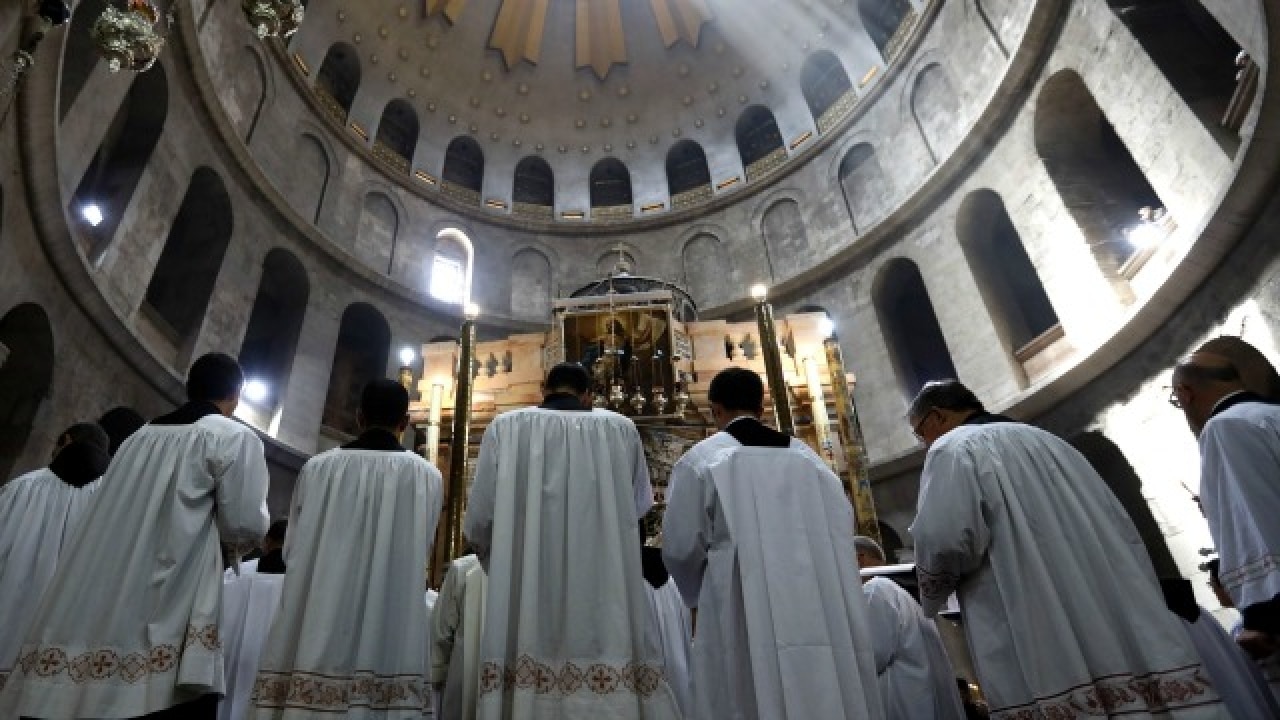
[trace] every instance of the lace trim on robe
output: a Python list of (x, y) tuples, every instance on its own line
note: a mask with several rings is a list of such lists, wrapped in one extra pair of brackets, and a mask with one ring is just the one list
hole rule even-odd
[(1228, 589), (1237, 588), (1246, 583), (1275, 572), (1280, 566), (1280, 555), (1268, 554), (1249, 561), (1237, 567), (1229, 569), (1222, 569), (1219, 576), (1223, 587)]
[(933, 599), (946, 599), (954, 592), (959, 583), (959, 575), (944, 571), (934, 572), (918, 564), (916, 568), (919, 591), (922, 597)]
[(1182, 668), (1138, 676), (1127, 674), (1109, 676), (1024, 705), (992, 710), (991, 720), (1072, 720), (1142, 713), (1158, 714), (1176, 710), (1218, 703), (1220, 699), (1199, 664)]
[[(220, 654), (222, 648), (217, 624), (198, 627), (189, 624), (181, 645), (163, 644), (151, 647), (145, 652), (122, 653), (112, 648), (89, 649), (73, 655), (66, 648), (58, 646), (24, 647), (19, 657), (17, 667), (22, 674), (43, 679), (69, 679), (72, 683), (81, 684), (119, 680), (127, 684), (135, 684), (151, 675), (162, 675), (173, 671), (179, 663), (182, 655), (187, 649), (197, 645), (208, 651)], [(9, 677), (0, 678), (0, 689)]]
[(628, 693), (647, 698), (657, 692), (664, 682), (664, 669), (661, 665), (633, 663), (622, 666), (604, 663), (596, 663), (580, 666), (572, 662), (566, 662), (557, 668), (538, 661), (527, 655), (522, 655), (514, 665), (491, 662), (483, 663), (480, 674), (481, 695), (516, 690), (530, 690), (539, 695), (573, 696), (577, 694), (606, 695)]
[(382, 675), (367, 671), (356, 671), (346, 677), (299, 671), (279, 672), (263, 670), (259, 673), (252, 694), (252, 704), (258, 708), (299, 709), (320, 712), (344, 712), (356, 707), (380, 711), (426, 711), (429, 696), (424, 689), (425, 682), (423, 674)]

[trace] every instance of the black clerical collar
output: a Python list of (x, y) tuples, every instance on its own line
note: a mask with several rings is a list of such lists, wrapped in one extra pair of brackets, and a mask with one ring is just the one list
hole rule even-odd
[(570, 393), (552, 393), (545, 396), (543, 402), (538, 408), (559, 411), (584, 412), (589, 412), (593, 409), (584, 405), (579, 397)]
[(1249, 403), (1260, 403), (1270, 405), (1277, 404), (1257, 394), (1246, 390), (1241, 390), (1226, 396), (1218, 401), (1212, 409), (1209, 417), (1212, 418), (1234, 406)]
[(743, 416), (735, 419), (726, 425), (724, 431), (744, 446), (755, 447), (788, 448), (791, 440), (790, 436), (770, 428), (755, 418), (747, 416)]
[(994, 414), (983, 411), (975, 413), (964, 420), (961, 424), (978, 426), (983, 425), (1006, 423), (1017, 423), (1017, 421), (1002, 415)]
[(286, 571), (286, 566), (284, 562), (282, 549), (277, 548), (265, 553), (258, 561), (257, 570), (258, 574), (284, 574)]
[(221, 415), (221, 410), (211, 402), (201, 400), (197, 401), (190, 401), (168, 414), (159, 417), (151, 421), (151, 424), (165, 426), (188, 425), (195, 423), (204, 417), (211, 415)]
[(405, 449), (396, 435), (389, 430), (381, 428), (368, 428), (356, 440), (343, 446), (343, 449), (358, 450), (366, 450), (390, 452), (404, 452)]
[(111, 457), (103, 449), (81, 442), (72, 442), (60, 450), (50, 464), (49, 469), (63, 482), (73, 487), (80, 488), (99, 478), (106, 470)]
[(660, 548), (642, 546), (642, 568), (645, 579), (654, 589), (659, 589), (667, 583), (669, 578), (669, 573), (662, 558), (662, 552)]

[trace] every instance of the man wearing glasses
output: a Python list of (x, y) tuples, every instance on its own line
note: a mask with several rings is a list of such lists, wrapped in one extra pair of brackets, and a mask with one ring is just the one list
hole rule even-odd
[(1163, 718), (1220, 718), (1225, 713), (1185, 629), (1168, 610), (1144, 546), (1126, 511), (1082, 455), (1051, 433), (987, 412), (973, 392), (957, 381), (928, 383), (910, 405), (909, 422), (928, 449), (922, 476), (916, 518), (912, 526), (922, 609), (933, 618), (953, 591), (959, 595), (970, 648), (993, 717), (1076, 717), (1079, 708), (1088, 708), (1090, 717)]

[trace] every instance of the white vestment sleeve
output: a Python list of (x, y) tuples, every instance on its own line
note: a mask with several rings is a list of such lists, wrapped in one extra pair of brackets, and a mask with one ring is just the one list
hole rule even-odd
[(633, 466), (633, 483), (637, 515), (637, 519), (642, 519), (652, 507), (654, 503), (651, 479), (642, 440), (635, 426), (631, 424), (631, 431), (634, 455)]
[(269, 480), (262, 441), (252, 432), (238, 432), (228, 438), (223, 452), (211, 462), (211, 471), (216, 483), (215, 493), (217, 505), (216, 518), (222, 542), (232, 543), (260, 542), (266, 534), (270, 521), (266, 500)]
[(503, 421), (499, 418), (487, 428), (483, 437), (463, 524), (463, 531), (467, 541), (471, 543), (487, 573), (489, 552), (491, 546), (497, 483), (499, 468), (499, 458), (501, 451), (496, 430), (497, 424)]
[(979, 474), (966, 448), (957, 442), (934, 447), (927, 458), (922, 477), (916, 517), (910, 529), (915, 542), (916, 566), (920, 590), (920, 603), (926, 617), (934, 617), (942, 610), (964, 576), (976, 570), (982, 564), (991, 536), (982, 509), (982, 493)]
[(878, 581), (868, 577), (863, 587), (869, 610), (869, 624), (872, 636), (872, 646), (877, 675), (883, 675), (893, 661), (897, 649), (901, 641), (900, 634), (900, 620), (897, 610), (884, 594), (878, 592), (875, 586)]
[(663, 520), (663, 560), (687, 607), (697, 607), (707, 563), (707, 552), (711, 529), (710, 511), (704, 498), (704, 488), (713, 487), (708, 477), (698, 471), (694, 463), (681, 459), (673, 467), (668, 488), (668, 501)]
[[(451, 564), (444, 579), (440, 592), (433, 609), (431, 620), (431, 665), (429, 677), (431, 683), (439, 688), (446, 682), (457, 632), (462, 620), (462, 608), (466, 574), (465, 569), (455, 564)], [(464, 668), (457, 668), (456, 672), (463, 672)]]
[[(290, 509), (287, 519), (290, 525), (294, 527), (301, 516), (305, 491), (311, 473), (309, 464), (304, 464), (296, 480), (291, 500)], [(282, 555), (286, 568), (292, 561), (291, 557), (295, 547), (294, 540), (296, 533), (287, 532), (282, 548)], [(309, 554), (309, 549), (299, 548), (298, 550), (305, 555)]]

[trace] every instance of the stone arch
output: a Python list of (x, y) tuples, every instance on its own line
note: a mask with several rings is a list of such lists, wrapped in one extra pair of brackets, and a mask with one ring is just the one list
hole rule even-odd
[(911, 12), (911, 6), (908, 0), (859, 0), (858, 5), (859, 16), (872, 42), (885, 60), (889, 60), (894, 48), (890, 47), (891, 41), (899, 28)]
[(1132, 34), (1175, 91), (1227, 153), (1233, 155), (1240, 145), (1239, 136), (1223, 127), (1222, 120), (1236, 90), (1236, 57), (1242, 48), (1199, 0), (1176, 0), (1164, 2), (1137, 2), (1133, 0), (1108, 0), (1107, 4), (1118, 19)]
[(1081, 78), (1074, 70), (1064, 69), (1051, 76), (1039, 91), (1034, 116), (1034, 139), (1036, 150), (1068, 211), (1076, 222), (1101, 271), (1122, 298), (1132, 297), (1126, 278), (1128, 271), (1126, 265), (1135, 255), (1136, 249), (1128, 240), (1127, 231), (1138, 223), (1138, 211), (1144, 207), (1160, 207), (1163, 203)]
[[(169, 98), (166, 73), (162, 63), (157, 63), (151, 70), (136, 77), (72, 196), (70, 211), (83, 238), (84, 249), (92, 264), (96, 264), (113, 242), (121, 221), (146, 170), (166, 124)], [(99, 209), (96, 217), (86, 212), (91, 206)]]
[(292, 253), (282, 248), (273, 248), (263, 260), (263, 270), (239, 354), (239, 359), (247, 379), (260, 379), (270, 390), (265, 404), (275, 408), (288, 382), (309, 299), (309, 281), (306, 269)]
[(533, 155), (524, 158), (517, 164), (514, 175), (513, 190), (513, 202), (549, 207), (554, 207), (554, 173), (547, 161), (539, 156)]
[(632, 181), (630, 173), (626, 165), (616, 158), (607, 157), (598, 161), (591, 169), (589, 179), (589, 188), (590, 204), (591, 208), (631, 207), (633, 203)]
[(9, 310), (0, 320), (0, 343), (7, 351), (7, 358), (0, 365), (0, 481), (7, 481), (13, 473), (14, 467), (27, 445), (39, 410), (51, 391), (55, 364), (54, 339), (50, 321), (44, 309), (35, 303), (23, 303)]
[(735, 127), (735, 140), (743, 166), (750, 180), (750, 166), (780, 151), (785, 153), (785, 144), (773, 113), (769, 108), (761, 105), (752, 105), (745, 109), (737, 121)]
[(316, 77), (316, 90), (326, 102), (331, 99), (334, 106), (330, 108), (344, 120), (348, 117), (360, 86), (362, 69), (358, 54), (354, 47), (346, 43), (340, 42), (331, 46), (324, 57)]
[(108, 0), (81, 0), (76, 5), (67, 28), (60, 75), (58, 102), (59, 106), (59, 122), (64, 120), (99, 62), (100, 57), (90, 33), (96, 20), (108, 4)]
[[(416, 110), (403, 98), (393, 98), (385, 107), (380, 120), (375, 138), (375, 150), (385, 150), (391, 154), (393, 162), (406, 174), (410, 171), (418, 142), (420, 125)], [(400, 162), (394, 162), (397, 157)]]
[(723, 242), (718, 236), (708, 231), (700, 230), (685, 242), (681, 252), (681, 261), (684, 286), (701, 306), (710, 306), (727, 300), (733, 295), (735, 274), (731, 258)]
[(838, 172), (839, 182), (850, 219), (856, 233), (863, 233), (882, 217), (892, 190), (874, 149), (870, 143), (862, 142), (850, 147), (841, 160)]
[(385, 377), (390, 349), (391, 335), (389, 324), (381, 312), (370, 304), (358, 302), (349, 305), (343, 313), (331, 368), (322, 421), (324, 426), (342, 433), (353, 434), (357, 432), (356, 416), (364, 386), (372, 380)]
[(960, 108), (959, 100), (944, 66), (940, 62), (926, 64), (916, 75), (912, 87), (910, 106), (913, 118), (932, 161), (935, 165), (951, 152), (962, 136), (962, 129), (957, 124)]
[(243, 64), (248, 65), (247, 72), (241, 73), (245, 81), (236, 84), (235, 88), (242, 96), (242, 100), (248, 109), (243, 120), (244, 125), (241, 129), (246, 145), (252, 140), (268, 98), (269, 90), (269, 76), (267, 67), (257, 49), (251, 46), (245, 46), (242, 53), (249, 59)]
[(902, 391), (907, 397), (914, 397), (926, 382), (957, 377), (957, 373), (926, 287), (916, 264), (907, 258), (897, 257), (886, 263), (877, 275), (871, 291), (878, 321), (888, 346), (889, 355)]
[(203, 321), (234, 227), (233, 207), (222, 179), (217, 172), (205, 165), (194, 171), (147, 288), (145, 302), (149, 318), (174, 346), (184, 351), (193, 346)]
[(801, 70), (801, 89), (815, 124), (822, 128), (821, 117), (847, 94), (853, 92), (853, 85), (840, 59), (829, 50), (821, 50), (808, 55)]
[(1022, 349), (1060, 324), (1059, 320), (1001, 198), (996, 192), (984, 188), (972, 192), (961, 202), (956, 221), (956, 233), (969, 266), (974, 275), (997, 333), (1011, 355), (1017, 356)]
[(437, 232), (430, 279), (429, 291), (432, 296), (447, 303), (465, 305), (470, 301), (474, 266), (474, 246), (468, 234), (458, 227), (449, 226)]
[(1009, 52), (1000, 34), (999, 27), (1007, 11), (1005, 0), (974, 0), (975, 10), (984, 27), (992, 37), (998, 49), (1004, 57), (1008, 58)]
[(551, 317), (553, 293), (552, 266), (548, 257), (537, 249), (526, 247), (516, 252), (512, 259), (512, 267), (510, 297), (510, 311), (513, 317), (545, 321)]
[(473, 138), (463, 135), (453, 139), (447, 147), (442, 172), (443, 181), (452, 185), (472, 191), (478, 194), (482, 192), (484, 179), (485, 161), (483, 150)]
[(712, 180), (706, 156), (701, 145), (694, 140), (684, 139), (672, 146), (667, 153), (665, 165), (669, 191), (669, 195), (673, 197), (684, 193), (712, 187)]
[(803, 214), (799, 202), (791, 198), (781, 198), (768, 205), (762, 216), (760, 225), (772, 271), (776, 272), (775, 281), (803, 266), (808, 260), (811, 249)]
[(295, 159), (297, 172), (290, 184), (291, 190), (290, 195), (296, 209), (310, 222), (318, 223), (330, 179), (332, 163), (327, 147), (320, 139), (311, 133), (305, 132), (298, 136), (297, 149)]
[(381, 272), (391, 273), (401, 224), (401, 214), (396, 204), (386, 192), (378, 191), (370, 191), (363, 197), (354, 250), (356, 256)]

